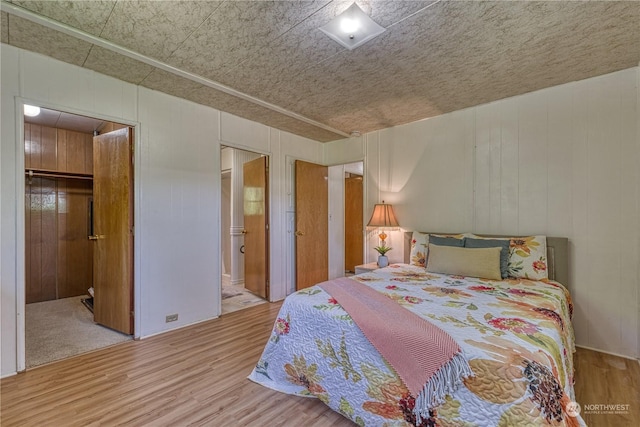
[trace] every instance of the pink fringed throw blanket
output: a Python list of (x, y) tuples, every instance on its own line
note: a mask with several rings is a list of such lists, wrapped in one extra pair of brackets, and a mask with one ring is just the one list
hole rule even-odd
[(419, 420), (429, 416), (429, 410), (442, 403), (447, 394), (452, 394), (461, 384), (463, 379), (473, 374), (459, 346), (448, 333), (408, 310), (378, 291), (349, 278), (340, 278), (318, 284), (342, 306), (371, 343), (394, 369), (416, 399), (414, 412)]

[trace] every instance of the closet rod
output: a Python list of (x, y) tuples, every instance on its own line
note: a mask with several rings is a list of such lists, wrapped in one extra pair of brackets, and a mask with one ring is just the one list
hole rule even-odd
[(29, 178), (36, 177), (52, 177), (65, 178), (76, 179), (93, 180), (93, 176), (83, 175), (75, 175), (66, 173), (48, 172), (41, 172), (30, 170), (24, 172)]

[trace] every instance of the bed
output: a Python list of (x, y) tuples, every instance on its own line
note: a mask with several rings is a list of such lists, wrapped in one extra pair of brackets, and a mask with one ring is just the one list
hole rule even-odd
[[(427, 271), (423, 265), (413, 265), (421, 255), (416, 249), (416, 233), (405, 233), (405, 262), (341, 280), (366, 286), (400, 307), (423, 319), (454, 340), (470, 369), (436, 401), (431, 401), (426, 412), (418, 410), (419, 395), (407, 386), (407, 377), (399, 367), (388, 362), (394, 358), (381, 354), (379, 343), (370, 341), (368, 333), (322, 284), (296, 292), (285, 299), (264, 352), (249, 377), (252, 381), (281, 392), (318, 399), (360, 426), (535, 426), (539, 425), (570, 426), (585, 425), (574, 406), (573, 375), (574, 342), (571, 321), (572, 306), (568, 290), (559, 283), (567, 280), (567, 238), (546, 238), (545, 261), (547, 279), (539, 280), (528, 278), (486, 279)], [(434, 261), (440, 248), (425, 244), (425, 249), (431, 248)], [(497, 236), (473, 236), (474, 239), (491, 239)], [(422, 349), (422, 355), (432, 356), (429, 349)]]

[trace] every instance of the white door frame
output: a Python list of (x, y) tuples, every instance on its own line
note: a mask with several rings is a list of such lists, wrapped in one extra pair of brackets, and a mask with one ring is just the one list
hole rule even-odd
[[(17, 371), (22, 373), (26, 368), (26, 326), (25, 322), (26, 302), (25, 255), (26, 240), (24, 198), (26, 189), (24, 176), (25, 164), (24, 119), (24, 104), (32, 105), (67, 113), (85, 116), (102, 120), (123, 124), (134, 128), (134, 163), (133, 167), (134, 185), (134, 219), (135, 229), (140, 230), (140, 183), (140, 159), (141, 147), (140, 123), (93, 112), (85, 111), (62, 105), (20, 97), (15, 97), (16, 117), (16, 196), (21, 199), (16, 200), (16, 240), (15, 244), (16, 256), (16, 351)], [(140, 273), (140, 246), (141, 237), (138, 232), (134, 234), (133, 262), (134, 266), (134, 338), (139, 339), (140, 329), (141, 310), (140, 291), (141, 286)]]
[[(270, 166), (273, 158), (273, 153), (255, 148), (244, 146), (239, 144), (226, 141), (219, 139), (219, 148), (220, 153), (224, 147), (256, 154), (260, 156), (267, 156), (269, 164), (268, 173), (268, 194), (267, 192), (269, 211), (268, 210), (269, 228), (267, 231), (269, 244), (267, 249), (269, 252), (269, 262), (268, 266), (269, 272), (268, 279), (271, 284), (272, 267), (272, 259), (271, 255), (272, 251), (273, 240), (271, 236), (271, 225), (273, 217), (273, 187), (271, 184), (273, 177), (273, 168)], [(218, 242), (220, 255), (218, 261), (218, 271), (222, 273), (222, 232), (230, 232), (230, 230), (222, 231), (221, 220), (218, 223)], [(218, 304), (217, 312), (219, 317), (222, 313), (222, 288), (221, 284), (222, 278), (222, 274), (220, 274), (220, 280)], [(222, 180), (219, 180), (218, 194), (217, 201), (219, 207), (222, 208)], [(269, 292), (269, 302), (272, 302), (272, 296)], [(223, 171), (220, 163), (220, 175)], [(233, 179), (233, 171), (231, 175)], [(220, 162), (222, 161), (220, 156)]]

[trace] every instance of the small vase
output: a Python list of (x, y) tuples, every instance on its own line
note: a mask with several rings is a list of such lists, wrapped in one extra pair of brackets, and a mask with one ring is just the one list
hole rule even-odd
[(388, 258), (387, 256), (381, 255), (378, 258), (378, 260), (377, 264), (380, 268), (385, 267), (389, 265)]

